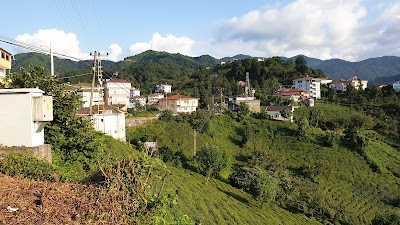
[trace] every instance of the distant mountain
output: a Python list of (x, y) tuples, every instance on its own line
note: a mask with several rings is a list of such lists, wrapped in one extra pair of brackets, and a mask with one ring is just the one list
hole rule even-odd
[[(390, 83), (395, 82), (399, 78), (395, 76), (400, 74), (400, 57), (392, 56), (387, 56), (367, 59), (359, 62), (349, 62), (344, 60), (338, 59), (321, 60), (304, 56), (307, 62), (309, 67), (320, 69), (325, 72), (326, 75), (333, 79), (349, 79), (355, 76), (361, 79), (369, 80), (370, 83)], [(298, 56), (289, 58), (294, 61)]]
[(254, 58), (258, 59), (259, 58), (264, 58), (262, 57), (254, 57), (249, 55), (240, 54), (230, 57), (225, 57), (219, 60), (222, 62), (230, 62), (236, 60), (240, 60), (248, 58)]

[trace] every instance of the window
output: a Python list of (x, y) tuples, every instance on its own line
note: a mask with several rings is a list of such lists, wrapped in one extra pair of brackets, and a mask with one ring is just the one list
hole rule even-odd
[(102, 122), (104, 122), (104, 119), (99, 120)]
[(1, 52), (1, 56), (4, 60), (5, 56), (5, 53), (3, 52)]

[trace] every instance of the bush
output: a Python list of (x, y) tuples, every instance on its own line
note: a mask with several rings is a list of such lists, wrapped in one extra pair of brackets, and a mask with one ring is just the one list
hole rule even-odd
[(47, 162), (43, 160), (38, 160), (40, 159), (25, 156), (21, 154), (17, 154), (13, 153), (14, 154), (9, 154), (5, 155), (4, 159), (0, 161), (0, 172), (6, 175), (11, 176), (20, 176), (31, 179), (35, 180), (46, 181), (57, 181), (57, 175), (55, 170), (52, 165)]

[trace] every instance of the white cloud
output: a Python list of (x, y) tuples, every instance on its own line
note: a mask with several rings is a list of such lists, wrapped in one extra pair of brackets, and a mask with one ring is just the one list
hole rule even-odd
[[(17, 36), (16, 39), (18, 41), (29, 44), (39, 47), (45, 48), (45, 49), (50, 47), (50, 41), (53, 52), (59, 53), (70, 56), (82, 59), (89, 59), (91, 58), (89, 53), (83, 53), (79, 46), (79, 42), (77, 36), (73, 33), (65, 33), (64, 31), (55, 29), (40, 29), (38, 32), (32, 35), (28, 34), (22, 34)], [(26, 52), (30, 50), (19, 48), (15, 50), (17, 53)]]
[(303, 54), (321, 59), (340, 58), (353, 61), (375, 56), (394, 54), (400, 55), (400, 50), (394, 46), (400, 46), (400, 4), (383, 4), (381, 9), (374, 9), (377, 15), (368, 15), (369, 9), (366, 1), (358, 0), (351, 1), (341, 0), (295, 0), (283, 6), (279, 5), (270, 6), (264, 10), (254, 10), (243, 15), (226, 20), (219, 30), (217, 37), (217, 41), (227, 46), (227, 43), (240, 43), (236, 49), (240, 49), (246, 44), (252, 48), (246, 52), (239, 52), (244, 54), (261, 53), (265, 56), (275, 55), (284, 56), (292, 56), (298, 54)]
[(195, 42), (190, 38), (185, 36), (179, 37), (175, 37), (174, 35), (168, 34), (163, 38), (158, 32), (153, 34), (151, 42), (145, 43), (146, 42), (135, 43), (130, 46), (129, 51), (132, 54), (138, 54), (147, 50), (164, 51), (171, 53), (180, 53), (184, 55), (191, 55), (191, 50)]
[[(89, 52), (83, 52), (80, 47), (78, 38), (76, 34), (72, 33), (65, 33), (64, 31), (55, 29), (41, 29), (36, 33), (32, 34), (24, 34), (18, 35), (15, 39), (18, 41), (38, 47), (49, 50), (51, 41), (52, 52), (59, 53), (76, 58), (85, 60), (92, 59)], [(104, 57), (104, 59), (114, 61), (118, 61), (123, 49), (119, 45), (114, 43), (109, 46), (110, 51), (108, 57)], [(15, 50), (16, 53), (28, 52), (31, 50), (23, 49), (25, 48), (16, 47)], [(103, 50), (99, 52), (106, 53)]]
[(111, 53), (109, 53), (107, 58), (105, 59), (113, 61), (118, 61), (120, 56), (122, 52), (122, 48), (117, 44), (112, 44), (109, 46), (110, 52)]

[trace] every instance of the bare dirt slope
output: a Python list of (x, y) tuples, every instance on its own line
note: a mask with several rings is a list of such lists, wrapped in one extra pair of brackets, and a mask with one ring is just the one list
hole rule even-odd
[(117, 201), (113, 201), (113, 197), (105, 194), (105, 192), (100, 189), (91, 186), (53, 182), (40, 182), (10, 177), (0, 174), (0, 224), (87, 224), (120, 224), (122, 215)]

